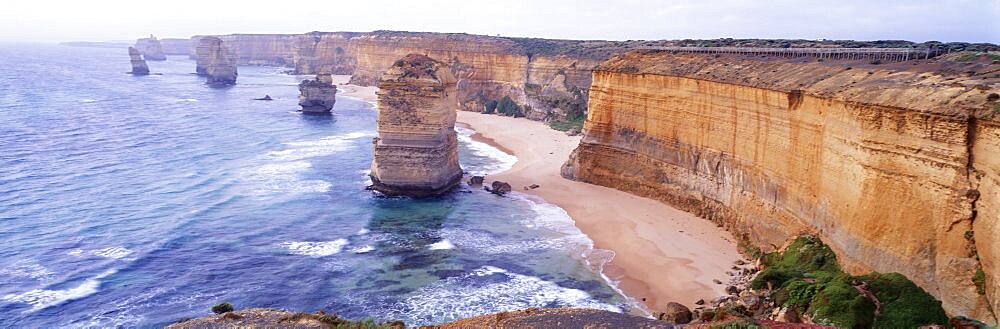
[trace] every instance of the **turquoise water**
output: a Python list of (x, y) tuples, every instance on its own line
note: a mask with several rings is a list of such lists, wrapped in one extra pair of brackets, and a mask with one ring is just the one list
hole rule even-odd
[[(271, 307), (302, 311), (324, 310), (352, 318), (400, 319), (412, 325), (437, 323), (467, 316), (528, 307), (592, 307), (626, 312), (632, 306), (598, 272), (611, 253), (594, 249), (562, 209), (518, 194), (502, 198), (465, 186), (435, 199), (384, 198), (365, 190), (376, 112), (371, 104), (341, 96), (331, 116), (307, 116), (296, 112), (299, 77), (283, 74), (281, 68), (241, 67), (238, 85), (224, 89), (209, 88), (193, 73), (194, 63), (183, 56), (148, 64), (157, 75), (135, 77), (123, 73), (129, 70), (126, 50), (11, 44), (0, 44), (0, 267), (0, 327), (158, 327), (182, 318), (208, 315), (211, 306), (225, 300), (239, 307)], [(495, 172), (509, 167), (515, 159), (489, 146), (469, 140), (470, 130), (460, 130), (462, 167), (471, 172)], [(251, 100), (266, 94), (276, 99), (270, 102)]]

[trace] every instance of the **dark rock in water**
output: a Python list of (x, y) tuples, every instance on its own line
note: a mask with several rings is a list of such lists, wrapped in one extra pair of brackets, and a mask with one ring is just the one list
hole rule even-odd
[(269, 101), (274, 100), (268, 95), (263, 96), (265, 97), (260, 98), (256, 98), (253, 100)]
[(214, 86), (226, 86), (235, 84), (238, 75), (235, 63), (235, 55), (224, 45), (222, 40), (216, 37), (201, 37), (196, 50), (196, 70), (199, 75), (204, 75), (208, 77), (207, 84)]
[(486, 190), (494, 194), (502, 196), (511, 191), (512, 189), (511, 185), (505, 182), (498, 181), (494, 181), (491, 185), (491, 187), (487, 187)]
[(692, 312), (684, 305), (675, 302), (671, 302), (666, 305), (664, 312), (657, 312), (655, 315), (658, 320), (675, 324), (685, 324), (691, 322), (692, 318)]
[(133, 47), (128, 48), (132, 69), (130, 73), (134, 75), (149, 75), (149, 69), (146, 63), (142, 58), (139, 51)]
[(300, 95), (299, 100), (299, 104), (302, 108), (302, 112), (317, 113), (327, 113), (331, 111), (336, 101), (336, 94), (337, 90), (336, 86), (332, 84), (332, 79), (329, 74), (318, 74), (315, 80), (311, 80), (307, 79), (302, 81), (299, 85)]
[(468, 179), (468, 184), (471, 186), (481, 186), (484, 182), (485, 176), (471, 176), (469, 180)]

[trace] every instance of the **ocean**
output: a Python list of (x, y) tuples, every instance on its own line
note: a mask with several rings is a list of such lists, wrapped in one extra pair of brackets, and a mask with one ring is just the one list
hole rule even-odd
[[(561, 208), (517, 192), (502, 198), (465, 185), (443, 196), (429, 199), (387, 198), (366, 190), (377, 112), (372, 104), (340, 96), (330, 117), (297, 113), (298, 82), (308, 77), (285, 74), (286, 67), (240, 67), (237, 86), (211, 89), (194, 73), (195, 63), (182, 55), (149, 64), (154, 76), (131, 77), (127, 50), (0, 43), (0, 327), (159, 327), (181, 319), (209, 315), (211, 306), (226, 301), (239, 308), (263, 307), (312, 312), (322, 310), (353, 319), (402, 320), (409, 325), (434, 324), (476, 315), (532, 307), (586, 307), (627, 312), (636, 308), (600, 272), (613, 253), (596, 249)], [(469, 137), (474, 132), (459, 128), (461, 164), (467, 172), (494, 173), (510, 168), (517, 159)], [(274, 101), (251, 100), (268, 94)]]

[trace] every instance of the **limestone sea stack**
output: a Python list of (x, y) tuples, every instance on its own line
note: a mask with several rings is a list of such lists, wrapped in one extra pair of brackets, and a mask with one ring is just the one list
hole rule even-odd
[(145, 60), (154, 61), (163, 61), (167, 59), (160, 41), (155, 36), (151, 35), (149, 38), (142, 38), (137, 40), (135, 46), (143, 56)]
[(463, 176), (459, 165), (457, 149), (457, 137), (454, 128), (457, 108), (455, 86), (456, 80), (448, 65), (423, 55), (410, 54), (397, 61), (386, 72), (379, 81), (377, 130), (378, 134), (374, 141), (374, 158), (371, 169), (372, 188), (385, 194), (421, 197), (440, 194), (455, 186)]
[(134, 47), (129, 47), (128, 50), (131, 62), (132, 69), (130, 73), (134, 75), (149, 75), (149, 69), (146, 62), (142, 57), (138, 49)]
[(221, 86), (234, 85), (238, 74), (233, 53), (224, 45), (222, 40), (216, 37), (204, 37), (200, 39), (199, 44), (196, 49), (196, 72), (200, 75), (204, 75), (208, 77), (207, 84), (215, 86)]
[(311, 113), (329, 113), (335, 105), (337, 88), (332, 82), (332, 78), (330, 74), (318, 74), (315, 80), (306, 79), (299, 84), (300, 95), (299, 100), (299, 104), (302, 108), (302, 112)]

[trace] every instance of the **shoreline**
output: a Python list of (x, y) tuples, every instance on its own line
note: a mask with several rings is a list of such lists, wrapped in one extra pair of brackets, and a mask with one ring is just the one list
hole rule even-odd
[[(668, 302), (677, 302), (694, 309), (699, 298), (709, 301), (725, 294), (725, 284), (714, 284), (713, 279), (728, 283), (729, 277), (725, 273), (740, 256), (737, 250), (735, 240), (730, 233), (706, 220), (654, 200), (637, 196), (606, 187), (563, 179), (559, 173), (562, 164), (579, 143), (581, 136), (568, 136), (537, 121), (462, 111), (458, 111), (458, 121), (476, 131), (472, 138), (477, 141), (489, 144), (516, 156), (518, 160), (510, 170), (487, 177), (486, 184), (495, 180), (507, 181), (518, 192), (536, 196), (565, 210), (572, 218), (578, 228), (593, 241), (595, 249), (611, 250), (616, 256), (604, 266), (604, 273), (628, 297), (649, 311), (662, 310)], [(541, 185), (537, 189), (525, 190), (521, 187), (533, 184)]]
[[(560, 168), (581, 140), (582, 136), (568, 136), (537, 121), (457, 110), (457, 125), (474, 130), (472, 139), (492, 146), (517, 157), (517, 162), (507, 171), (487, 176), (486, 184), (495, 180), (507, 181), (518, 192), (538, 197), (565, 210), (580, 230), (593, 241), (594, 248), (612, 251), (614, 256), (601, 273), (628, 298), (632, 299), (647, 312), (661, 310), (669, 302), (677, 302), (694, 309), (699, 298), (708, 301), (723, 295), (730, 278), (725, 273), (741, 257), (731, 234), (709, 221), (657, 201), (606, 187), (568, 180), (560, 176)], [(350, 75), (334, 75), (333, 80), (340, 90), (337, 95), (367, 102), (377, 107), (377, 87), (349, 85)], [(522, 188), (532, 184), (540, 185), (538, 189), (526, 190)], [(719, 280), (724, 284), (715, 284), (712, 280)]]

